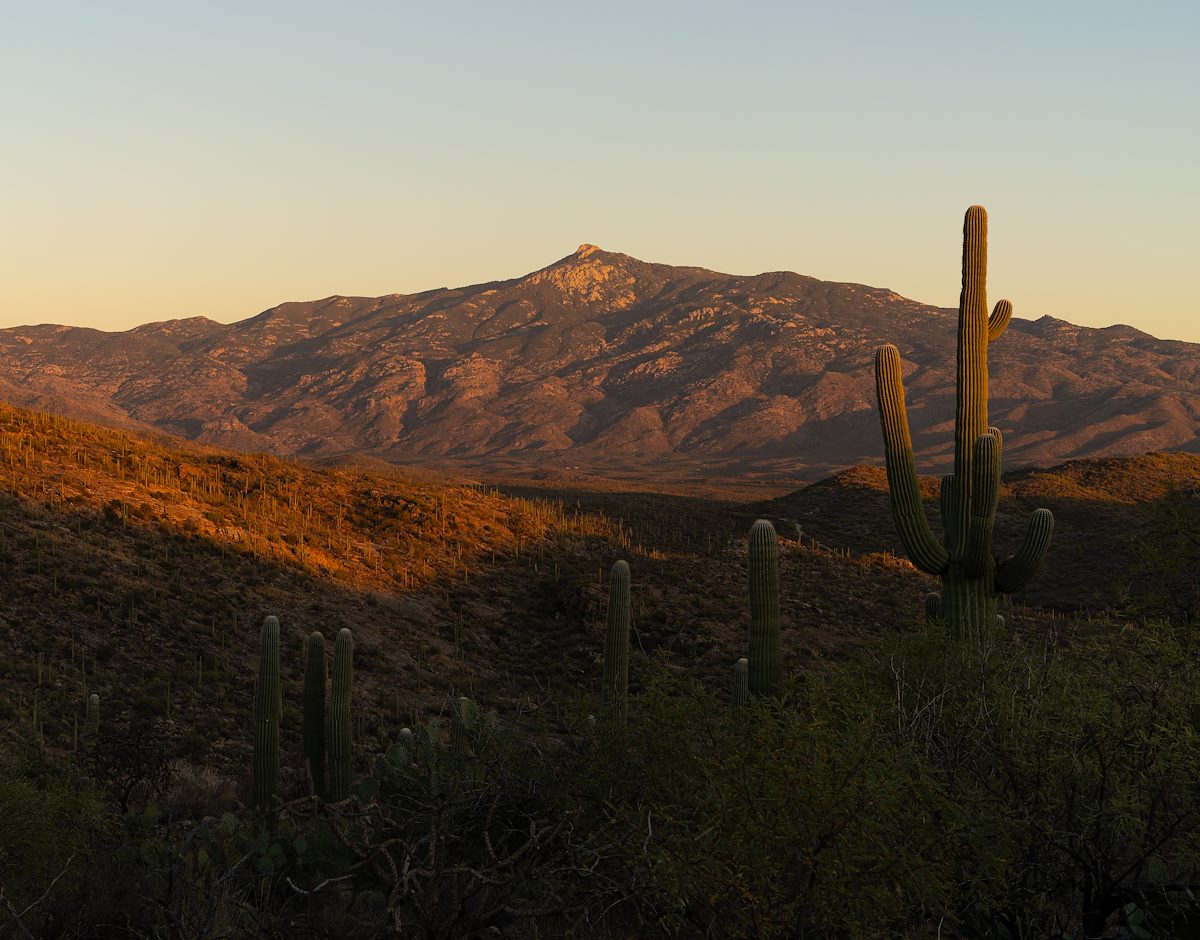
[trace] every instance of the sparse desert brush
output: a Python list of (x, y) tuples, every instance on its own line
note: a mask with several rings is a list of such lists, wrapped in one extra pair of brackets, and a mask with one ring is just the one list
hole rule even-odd
[(183, 760), (172, 762), (171, 783), (161, 799), (161, 812), (165, 817), (173, 819), (202, 819), (207, 816), (218, 816), (237, 807), (236, 781), (205, 765)]

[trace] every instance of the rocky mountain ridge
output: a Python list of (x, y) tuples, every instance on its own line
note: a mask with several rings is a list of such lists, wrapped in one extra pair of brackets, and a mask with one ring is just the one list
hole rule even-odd
[[(335, 296), (312, 302), (285, 303), (238, 323), (222, 324), (200, 317), (147, 324), (122, 333), (49, 325), (0, 330), (0, 399), (115, 425), (146, 427), (231, 448), (328, 458), (365, 453), (398, 463), (511, 472), (575, 469), (631, 477), (816, 479), (829, 471), (882, 457), (872, 374), (874, 348), (889, 341), (902, 351), (915, 447), (924, 473), (944, 468), (951, 454), (955, 369), (955, 313), (864, 285), (826, 282), (786, 271), (743, 276), (656, 264), (584, 244), (573, 254), (522, 278), (375, 298)], [(1005, 433), (1005, 466), (1052, 464), (1066, 459), (1161, 450), (1200, 451), (1200, 351), (1196, 344), (1157, 339), (1130, 327), (1084, 328), (1045, 316), (1035, 321), (1016, 319), (990, 351), (992, 419)]]

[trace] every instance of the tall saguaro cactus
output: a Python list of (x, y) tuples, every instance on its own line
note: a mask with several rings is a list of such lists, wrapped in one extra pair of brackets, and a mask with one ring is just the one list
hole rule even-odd
[(749, 538), (749, 585), (751, 616), (749, 639), (748, 676), (750, 694), (758, 696), (772, 696), (780, 694), (782, 683), (782, 661), (780, 647), (778, 538), (773, 523), (761, 518), (752, 525)]
[(351, 631), (346, 627), (339, 631), (335, 641), (329, 711), (329, 730), (330, 796), (333, 801), (339, 802), (349, 797), (351, 781), (352, 734), (351, 703), (353, 644)]
[(957, 388), (954, 473), (942, 478), (940, 501), (943, 537), (940, 542), (931, 530), (923, 510), (906, 412), (899, 351), (892, 345), (883, 346), (876, 352), (875, 373), (891, 500), (896, 526), (910, 558), (920, 570), (940, 576), (943, 583), (941, 612), (951, 637), (979, 636), (995, 627), (997, 595), (1017, 591), (1030, 580), (1044, 557), (1053, 531), (1053, 517), (1048, 509), (1036, 509), (1018, 552), (1000, 562), (992, 553), (991, 539), (998, 499), (1002, 442), (999, 430), (988, 425), (988, 344), (1001, 336), (1013, 313), (1009, 300), (998, 301), (989, 317), (986, 304), (987, 215), (982, 206), (971, 206), (965, 217), (957, 350)]
[(314, 631), (307, 640), (303, 686), (303, 751), (315, 795), (323, 795), (325, 791), (325, 709), (327, 667), (324, 636), (318, 631)]
[(282, 710), (279, 664), (279, 622), (276, 616), (266, 616), (261, 627), (260, 660), (254, 700), (254, 734), (253, 789), (255, 807), (262, 812), (269, 809), (276, 799), (279, 783), (280, 747), (280, 725)]
[(603, 693), (603, 713), (606, 720), (613, 727), (623, 729), (627, 723), (628, 663), (631, 611), (630, 588), (630, 568), (625, 560), (617, 560), (611, 571), (604, 655)]

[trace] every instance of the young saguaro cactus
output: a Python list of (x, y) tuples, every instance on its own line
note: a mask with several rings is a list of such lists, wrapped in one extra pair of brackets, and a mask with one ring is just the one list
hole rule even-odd
[(971, 206), (965, 215), (962, 272), (957, 345), (957, 388), (954, 472), (942, 478), (940, 498), (943, 540), (936, 539), (924, 514), (906, 412), (899, 351), (892, 345), (882, 346), (876, 353), (875, 374), (892, 508), (897, 529), (913, 563), (921, 570), (941, 577), (943, 585), (941, 608), (949, 636), (956, 638), (979, 637), (992, 630), (997, 621), (996, 596), (1020, 590), (1032, 577), (1044, 558), (1053, 531), (1053, 517), (1048, 509), (1036, 509), (1019, 550), (1001, 562), (992, 553), (991, 539), (998, 499), (1002, 442), (999, 430), (988, 425), (988, 345), (1000, 337), (1013, 314), (1009, 300), (998, 301), (989, 317), (986, 303), (987, 215), (982, 206)]
[(87, 699), (85, 715), (85, 727), (84, 740), (85, 748), (89, 753), (95, 748), (99, 735), (100, 709), (100, 700), (97, 693), (91, 693)]
[(604, 654), (603, 695), (603, 711), (606, 721), (616, 728), (624, 728), (627, 722), (628, 664), (631, 611), (630, 588), (630, 568), (625, 560), (617, 560), (611, 571)]
[(279, 782), (280, 752), (280, 723), (282, 711), (279, 664), (279, 619), (274, 616), (267, 616), (262, 624), (259, 669), (255, 687), (254, 712), (253, 794), (255, 806), (260, 812), (269, 809), (277, 797)]
[(349, 798), (351, 781), (352, 735), (351, 703), (353, 644), (351, 630), (342, 627), (335, 640), (329, 710), (329, 747), (330, 796), (335, 803)]
[(940, 594), (934, 593), (930, 593), (926, 595), (924, 607), (926, 623), (930, 625), (936, 624), (942, 620), (942, 600)]
[(780, 644), (778, 539), (773, 524), (761, 518), (751, 528), (749, 540), (749, 585), (751, 616), (749, 637), (748, 680), (750, 693), (757, 696), (774, 696), (780, 694), (782, 683), (782, 662)]
[(477, 710), (473, 700), (463, 695), (456, 702), (453, 713), (451, 731), (451, 748), (454, 753), (461, 756), (469, 752), (471, 748), (471, 737), (474, 730), (477, 718)]
[(749, 691), (748, 678), (749, 674), (748, 659), (744, 657), (737, 660), (734, 667), (733, 705), (736, 710), (746, 707), (749, 702)]
[(323, 795), (325, 791), (325, 705), (327, 676), (325, 642), (323, 635), (318, 631), (314, 631), (307, 640), (303, 686), (303, 726), (302, 731), (304, 756), (315, 795)]

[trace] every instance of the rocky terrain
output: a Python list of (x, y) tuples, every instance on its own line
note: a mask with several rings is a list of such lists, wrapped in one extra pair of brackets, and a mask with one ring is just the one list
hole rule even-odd
[[(923, 472), (937, 472), (949, 460), (953, 414), (955, 313), (908, 300), (886, 289), (821, 281), (785, 271), (745, 277), (651, 263), (587, 245), (525, 278), (377, 298), (341, 297), (282, 305), (228, 326), (202, 318), (152, 323), (121, 333), (48, 325), (0, 330), (0, 399), (112, 425), (155, 429), (231, 448), (327, 458), (362, 453), (397, 463), (482, 472), (698, 481), (737, 477), (782, 483), (817, 479), (833, 470), (882, 458), (872, 375), (872, 353), (882, 342), (896, 343), (904, 357), (913, 436)], [(1200, 451), (1200, 357), (1195, 344), (1160, 340), (1124, 325), (1092, 330), (1044, 316), (1036, 321), (1017, 319), (991, 350), (991, 416), (1005, 434), (1005, 466), (1048, 465), (1067, 459), (1171, 450)]]

